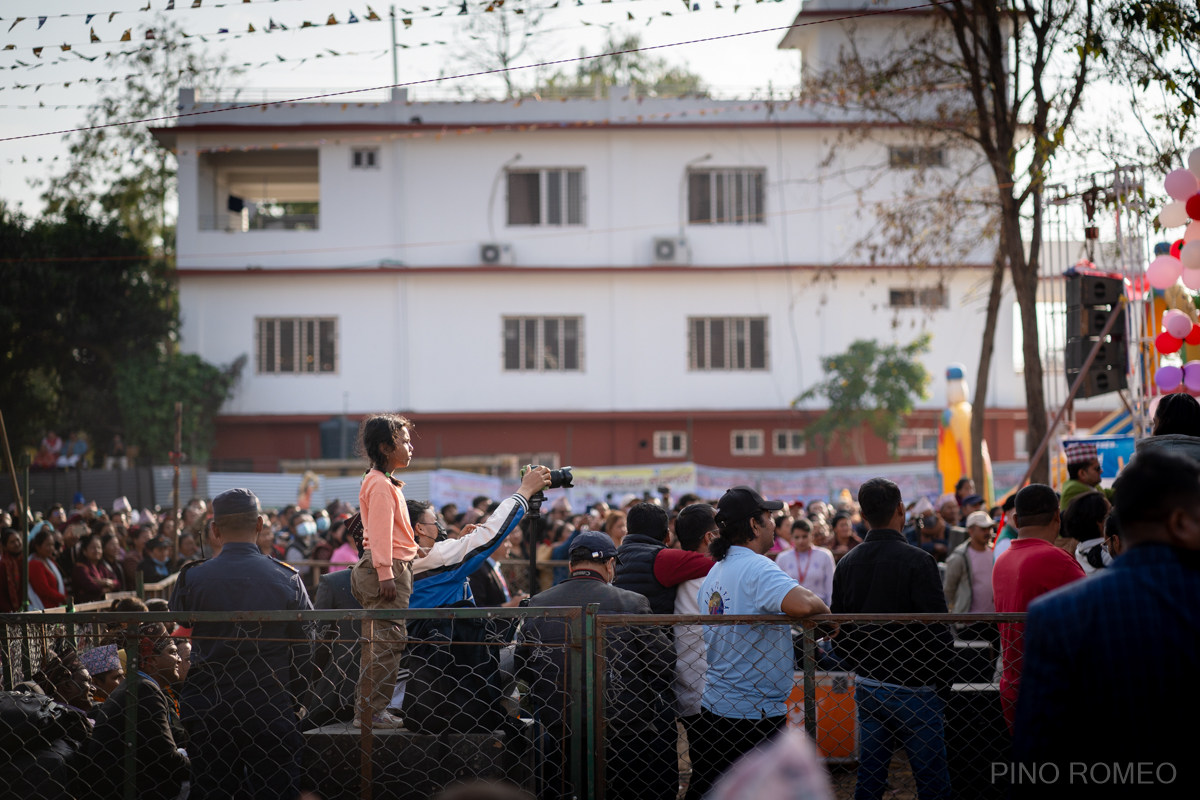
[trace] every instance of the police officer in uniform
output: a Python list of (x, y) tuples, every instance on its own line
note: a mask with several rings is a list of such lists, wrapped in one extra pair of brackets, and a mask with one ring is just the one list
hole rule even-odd
[[(260, 800), (294, 800), (298, 795), (303, 745), (289, 688), (299, 658), (309, 650), (307, 624), (298, 622), (199, 622), (194, 625), (191, 664), (180, 698), (181, 716), (189, 738), (188, 750), (192, 765), (191, 800), (223, 800), (250, 797)], [(248, 489), (232, 489), (213, 498), (213, 529), (224, 545), (218, 557), (188, 564), (181, 570), (170, 604), (172, 612), (222, 612), (308, 610), (313, 608), (297, 569), (260, 552), (255, 541), (264, 524), (257, 497)]]

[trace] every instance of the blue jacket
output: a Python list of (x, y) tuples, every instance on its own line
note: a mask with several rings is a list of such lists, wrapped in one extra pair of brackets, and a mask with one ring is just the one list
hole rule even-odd
[(469, 599), (467, 583), (469, 577), (501, 544), (504, 540), (521, 522), (528, 510), (528, 503), (522, 495), (515, 494), (502, 503), (483, 525), (460, 539), (448, 539), (434, 545), (425, 556), (416, 558), (413, 563), (413, 590), (409, 602), (409, 608), (434, 608)]
[[(1173, 762), (1179, 773), (1173, 787), (1195, 790), (1200, 773), (1194, 753), (1194, 731), (1200, 716), (1200, 693), (1194, 684), (1200, 672), (1200, 553), (1184, 551), (1160, 544), (1145, 544), (1132, 548), (1099, 574), (1048, 593), (1029, 605), (1026, 627), (1023, 668), (1014, 729), (1015, 761), (1108, 762)], [(1146, 787), (1147, 796), (1160, 797), (1163, 786)]]

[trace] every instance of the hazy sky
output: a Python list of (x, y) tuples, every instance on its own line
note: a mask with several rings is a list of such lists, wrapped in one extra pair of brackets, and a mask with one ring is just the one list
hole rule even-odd
[[(158, 15), (166, 13), (190, 34), (204, 36), (211, 53), (227, 52), (232, 62), (259, 62), (279, 56), (290, 61), (252, 70), (237, 80), (251, 97), (285, 98), (291, 88), (307, 92), (391, 85), (389, 3), (370, 3), (382, 22), (367, 22), (368, 4), (357, 0), (203, 0), (200, 9), (190, 8), (196, 0), (175, 0), (176, 11), (165, 11), (169, 0), (6, 0), (0, 4), (0, 49), (0, 70), (0, 138), (66, 129), (83, 123), (86, 110), (74, 107), (91, 103), (101, 90), (79, 79), (123, 73), (104, 59), (104, 52), (137, 47)], [(690, 11), (684, 0), (520, 0), (509, 0), (510, 8), (547, 8), (524, 64), (602, 51), (608, 25), (615, 34), (639, 33), (645, 46), (789, 25), (799, 9), (799, 1), (773, 2), (698, 0), (700, 11)], [(786, 91), (795, 87), (800, 64), (796, 50), (778, 51), (782, 30), (716, 42), (664, 49), (654, 53), (676, 64), (685, 64), (723, 95), (748, 95), (755, 88), (765, 91), (769, 83)], [(397, 22), (398, 41), (411, 47), (399, 51), (400, 81), (473, 71), (458, 57), (468, 44), (460, 3), (425, 0), (396, 4), (397, 16), (413, 20), (409, 28)], [(41, 208), (38, 191), (28, 187), (28, 178), (61, 170), (66, 151), (61, 135), (0, 142), (0, 198), (34, 212)], [(462, 81), (450, 81), (410, 91), (414, 99), (447, 97)], [(472, 90), (493, 90), (497, 82), (473, 81)], [(479, 0), (469, 1), (471, 14), (483, 13)], [(272, 20), (289, 28), (266, 33)], [(131, 43), (118, 43), (126, 29), (132, 29)], [(13, 86), (46, 84), (38, 91)], [(330, 57), (330, 51), (364, 55)], [(316, 28), (300, 29), (304, 21), (313, 22)], [(331, 13), (340, 24), (325, 25)], [(351, 12), (361, 21), (347, 25)], [(101, 42), (89, 44), (92, 30)], [(38, 16), (49, 16), (39, 30)], [(37, 58), (34, 47), (45, 47)], [(12, 27), (20, 15), (28, 18)], [(258, 32), (245, 34), (251, 24)]]

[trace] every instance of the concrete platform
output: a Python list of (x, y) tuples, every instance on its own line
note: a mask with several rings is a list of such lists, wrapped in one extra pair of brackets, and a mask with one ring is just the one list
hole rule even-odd
[[(372, 763), (373, 797), (391, 800), (425, 800), (455, 782), (476, 779), (505, 780), (536, 794), (536, 767), (533, 720), (518, 721), (523, 733), (511, 741), (508, 735), (499, 731), (489, 734), (419, 734), (404, 730), (375, 729)], [(304, 732), (304, 763), (309, 785), (325, 800), (351, 800), (360, 797), (361, 753), (361, 731), (350, 723), (335, 723)]]

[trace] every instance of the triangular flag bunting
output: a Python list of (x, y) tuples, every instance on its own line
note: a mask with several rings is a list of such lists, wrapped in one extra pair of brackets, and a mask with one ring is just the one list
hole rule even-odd
[(71, 45), (67, 44), (63, 44), (60, 49), (64, 52), (70, 51), (71, 49)]
[(44, 25), (48, 18), (47, 16), (38, 16), (38, 31)]
[(368, 12), (366, 19), (369, 21), (381, 21), (381, 19), (368, 4), (367, 8)]
[(108, 20), (109, 23), (111, 23), (113, 19), (119, 12), (114, 11), (110, 13)]
[(634, 16), (631, 12), (627, 12), (627, 17), (629, 21), (630, 21), (634, 20)]
[(269, 18), (269, 24), (268, 31), (276, 30), (279, 26), (273, 21), (273, 18)]
[(131, 29), (127, 29), (123, 34), (119, 41), (124, 42), (131, 41)]
[(95, 14), (87, 14), (85, 21), (85, 25), (90, 24), (91, 19), (95, 17), (97, 15)]
[(193, 2), (191, 8), (195, 9), (200, 7), (202, 3), (202, 0), (193, 0)]
[(411, 28), (413, 20), (410, 18), (402, 18), (402, 22), (405, 28)]
[(359, 22), (358, 18), (354, 14), (352, 10), (349, 13), (349, 17), (348, 24), (351, 24)]
[(18, 24), (26, 18), (22, 17), (17, 17), (13, 23), (8, 30), (9, 33)]
[(314, 24), (308, 21), (306, 21), (302, 24), (301, 28), (314, 27)]
[(32, 51), (36, 57), (40, 58), (42, 53), (43, 47), (32, 48)]
[(217, 32), (219, 34), (226, 34), (230, 31), (226, 28), (219, 28)]
[(458, 15), (468, 15), (469, 13), (467, 4), (466, 0), (463, 0), (459, 10)]
[(252, 33), (256, 32), (256, 30), (251, 22), (248, 27), (248, 33)]
[(147, 40), (154, 40), (156, 37), (153, 29), (149, 29), (146, 31), (145, 38)]
[(90, 31), (90, 43), (96, 43), (100, 42), (100, 38), (96, 35), (93, 27)]
[(326, 25), (334, 25), (338, 24), (334, 14), (330, 14), (327, 20)]
[(168, 2), (165, 10), (174, 10), (174, 8), (175, 0), (168, 0)]

